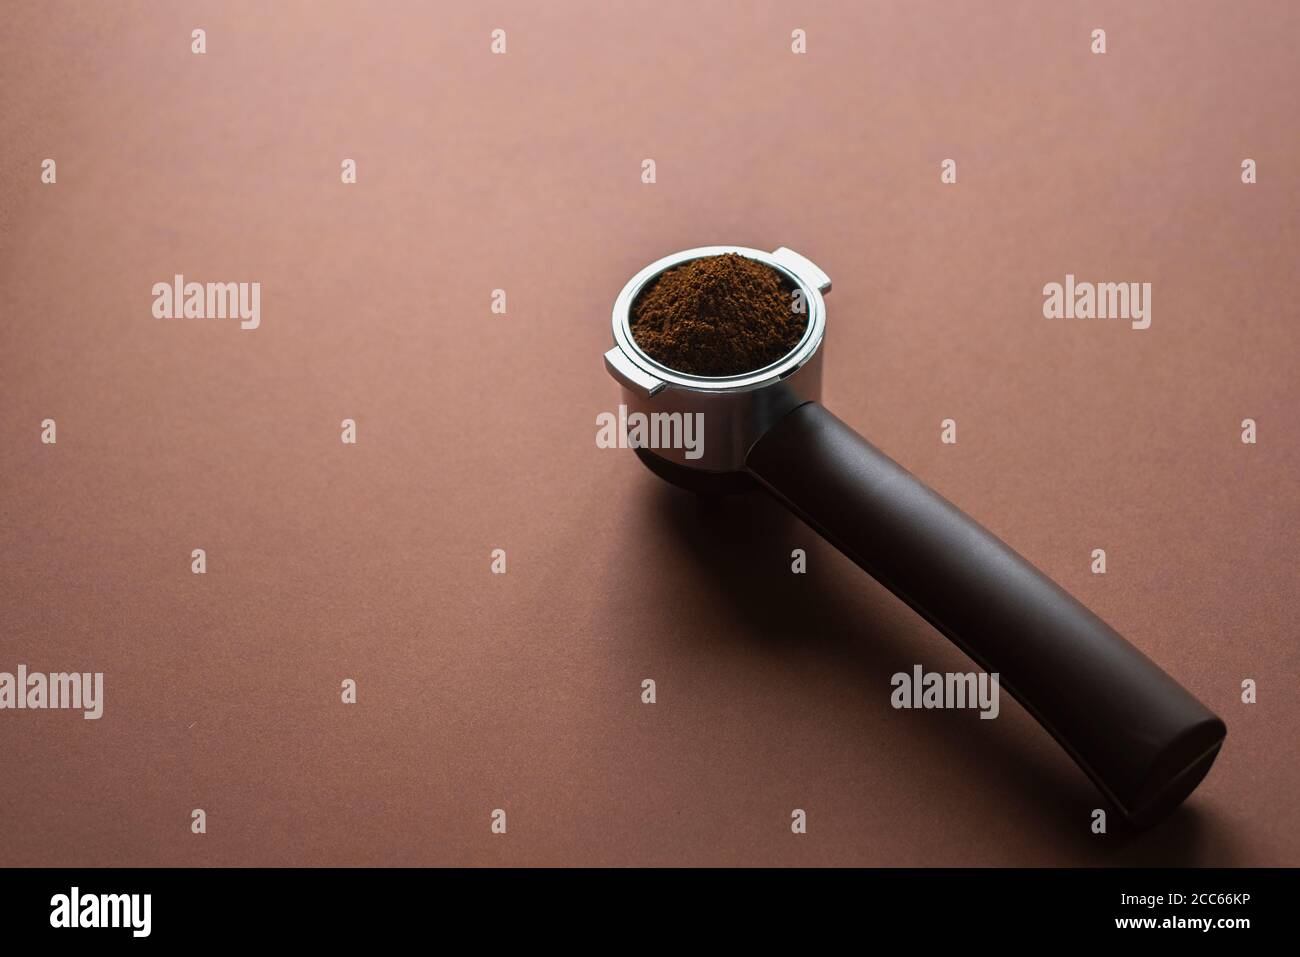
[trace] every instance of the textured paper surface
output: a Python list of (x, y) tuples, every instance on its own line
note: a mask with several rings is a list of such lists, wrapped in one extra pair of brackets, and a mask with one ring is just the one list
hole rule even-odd
[[(0, 667), (105, 672), (106, 714), (0, 711), (0, 865), (458, 864), (1300, 864), (1296, 606), (1297, 448), (1298, 9), (1273, 3), (775, 5), (671, 4), (8, 4), (0, 44), (0, 483)], [(840, 416), (1043, 568), (1226, 718), (1230, 734), (1215, 768), (1184, 809), (1152, 832), (1093, 836), (1087, 827), (1100, 796), (1052, 741), (1008, 696), (996, 722), (965, 712), (892, 711), (888, 677), (901, 669), (968, 670), (964, 656), (837, 553), (761, 497), (710, 508), (654, 479), (629, 453), (595, 448), (595, 416), (619, 401), (602, 364), (614, 295), (640, 267), (675, 250), (712, 243), (795, 248), (831, 274), (824, 400)], [(261, 281), (262, 327), (152, 318), (150, 286), (179, 273), (198, 281)], [(1153, 326), (1044, 320), (1043, 284), (1079, 280), (1152, 282)], [(489, 54), (492, 28), (508, 30), (508, 54)], [(939, 444), (942, 419), (958, 421), (958, 445)], [(808, 550), (808, 575), (789, 573), (794, 547)], [(1107, 549), (1108, 574), (1088, 572), (1094, 547)], [(1108, 53), (1089, 53), (1092, 28), (1107, 29)], [(492, 809), (508, 811), (508, 834), (489, 833)], [(1258, 445), (1240, 443), (1244, 417), (1258, 420)], [(358, 444), (340, 443), (341, 419), (358, 421)], [(938, 182), (943, 159), (957, 159), (958, 184)], [(791, 29), (807, 30), (808, 54), (790, 53)], [(207, 811), (208, 834), (190, 834), (191, 809)], [(57, 445), (39, 443), (42, 419), (57, 420)], [(793, 808), (808, 811), (808, 834), (790, 834)], [(1258, 704), (1240, 703), (1242, 679), (1259, 682)], [(207, 574), (190, 574), (191, 549), (207, 550)], [(508, 315), (489, 312), (494, 288), (508, 291)], [(358, 704), (340, 703), (342, 679), (358, 681)], [(342, 159), (358, 161), (358, 183), (340, 184)], [(496, 547), (508, 550), (508, 574), (488, 571)], [(657, 681), (658, 704), (640, 703), (642, 679)], [(191, 29), (207, 30), (207, 53), (190, 53)], [(39, 182), (44, 158), (57, 159), (57, 184)], [(1245, 157), (1257, 160), (1259, 183), (1240, 183)], [(656, 159), (657, 183), (641, 184), (642, 159)]]

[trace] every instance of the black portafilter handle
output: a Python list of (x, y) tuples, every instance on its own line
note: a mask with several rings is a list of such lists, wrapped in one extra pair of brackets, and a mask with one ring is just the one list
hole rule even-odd
[(807, 402), (782, 417), (749, 451), (746, 469), (783, 504), (927, 620), (1005, 687), (1072, 757), (1110, 801), (1137, 827), (1153, 823), (1185, 799), (1208, 772), (1227, 732), (1223, 721), (1118, 633), (986, 529), (929, 488), (816, 402)]

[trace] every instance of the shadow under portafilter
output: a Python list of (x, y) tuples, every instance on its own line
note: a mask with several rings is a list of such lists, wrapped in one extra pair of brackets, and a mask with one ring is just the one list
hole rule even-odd
[[(708, 495), (686, 492), (661, 482), (646, 482), (643, 527), (663, 529), (690, 563), (686, 574), (715, 583), (711, 591), (740, 636), (767, 653), (806, 656), (812, 652), (835, 658), (834, 681), (850, 684), (864, 711), (885, 718), (892, 712), (890, 676), (948, 651), (940, 636), (879, 585), (866, 578), (849, 561), (768, 496), (761, 494)], [(1043, 734), (1034, 722), (1024, 719), (1024, 734), (988, 733), (968, 712), (939, 709), (915, 713), (916, 720), (904, 722), (916, 760), (936, 762), (949, 775), (955, 768), (986, 786), (1005, 792), (1021, 828), (1040, 833), (1075, 864), (1192, 866), (1206, 861), (1208, 819), (1193, 806), (1184, 806), (1153, 828), (1134, 830), (1107, 807), (1107, 835), (1091, 832), (1091, 809), (1105, 804), (1085, 776), (1069, 763), (1035, 753), (1025, 734)], [(790, 553), (795, 546), (807, 551), (808, 573), (792, 574)], [(863, 725), (833, 730), (836, 735), (860, 733), (863, 758), (873, 750)], [(1006, 694), (1000, 696), (1001, 709), (1021, 709)], [(808, 707), (815, 708), (821, 693), (809, 688)], [(979, 670), (973, 662), (962, 662), (957, 668)], [(906, 766), (890, 773), (910, 773)], [(925, 644), (930, 635), (938, 645)]]

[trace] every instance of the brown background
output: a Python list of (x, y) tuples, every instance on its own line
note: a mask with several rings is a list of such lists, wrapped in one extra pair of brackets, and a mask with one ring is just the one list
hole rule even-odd
[[(0, 864), (1300, 864), (1296, 611), (1297, 182), (1300, 9), (1292, 3), (700, 4), (41, 4), (8, 4), (0, 48), (0, 239), (1, 669), (105, 671), (105, 718), (53, 711), (0, 712)], [(629, 453), (595, 448), (595, 416), (619, 401), (602, 365), (613, 298), (636, 269), (673, 250), (710, 243), (796, 248), (832, 275), (824, 394), (829, 407), (1044, 568), (1225, 717), (1230, 733), (1220, 760), (1186, 807), (1153, 832), (1089, 834), (1097, 794), (1052, 741), (1007, 697), (1000, 719), (889, 708), (889, 675), (912, 666), (965, 671), (970, 663), (878, 586), (765, 499), (740, 499), (713, 511), (651, 477)], [(1083, 280), (1153, 282), (1153, 326), (1043, 320), (1041, 287), (1070, 273)], [(153, 320), (151, 286), (179, 272), (196, 281), (261, 281), (263, 325)], [(789, 574), (791, 548), (809, 549), (809, 574)], [(508, 29), (508, 55), (489, 55), (489, 30)], [(1089, 574), (1091, 548), (1108, 550), (1109, 574)], [(508, 549), (508, 575), (488, 573), (493, 547)], [(959, 421), (959, 445), (938, 443), (944, 417)], [(940, 185), (939, 162), (957, 159), (959, 184)], [(359, 704), (339, 703), (342, 678), (359, 681)], [(359, 445), (339, 443), (344, 417), (359, 421)], [(808, 835), (789, 833), (793, 807), (809, 811)], [(1259, 445), (1238, 441), (1245, 416), (1259, 421)], [(358, 160), (359, 184), (340, 184), (342, 158)], [(1239, 703), (1244, 677), (1259, 681), (1259, 704)], [(58, 445), (39, 444), (44, 417), (58, 420)], [(658, 681), (659, 704), (639, 703), (642, 678)], [(1107, 29), (1109, 53), (1088, 52), (1093, 27)], [(488, 833), (495, 807), (508, 810), (509, 834)], [(1240, 184), (1242, 158), (1258, 161), (1259, 184)], [(39, 183), (43, 158), (58, 160), (58, 185)], [(194, 547), (208, 550), (207, 576), (189, 573)], [(808, 55), (790, 54), (793, 28), (808, 30)], [(508, 316), (488, 312), (496, 287), (508, 290)], [(194, 807), (207, 810), (209, 834), (189, 833)], [(194, 27), (207, 29), (208, 53), (189, 53)], [(658, 161), (658, 183), (639, 182), (645, 157)]]

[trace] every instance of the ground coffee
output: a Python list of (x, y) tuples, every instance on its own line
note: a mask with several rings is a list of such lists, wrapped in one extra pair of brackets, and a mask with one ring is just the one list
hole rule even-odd
[(730, 253), (695, 260), (660, 274), (638, 297), (631, 310), (630, 327), (635, 343), (652, 358), (671, 369), (690, 374), (713, 377), (739, 375), (759, 369), (785, 356), (800, 342), (808, 323), (807, 308), (797, 311), (793, 285), (771, 267), (737, 254)]

